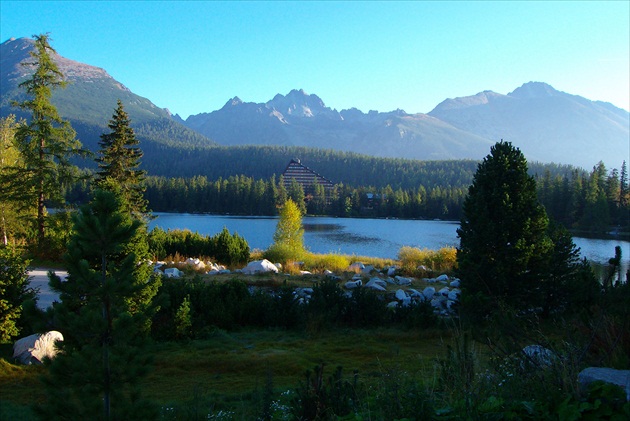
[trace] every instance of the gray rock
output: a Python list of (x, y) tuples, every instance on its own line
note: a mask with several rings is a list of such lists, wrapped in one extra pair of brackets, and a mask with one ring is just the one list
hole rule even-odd
[(580, 372), (578, 376), (578, 381), (581, 388), (586, 389), (589, 384), (595, 381), (601, 381), (619, 386), (626, 391), (626, 400), (630, 402), (630, 370), (619, 370), (610, 368), (588, 367)]
[(551, 365), (556, 357), (554, 353), (550, 350), (540, 345), (530, 345), (525, 347), (524, 347), (522, 351), (525, 356), (527, 362), (532, 363), (539, 367), (547, 367)]

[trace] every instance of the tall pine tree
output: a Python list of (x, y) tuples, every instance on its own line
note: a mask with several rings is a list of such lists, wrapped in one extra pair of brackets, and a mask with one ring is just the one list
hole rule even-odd
[(99, 188), (110, 191), (119, 190), (131, 213), (138, 218), (146, 216), (147, 210), (147, 202), (143, 195), (146, 189), (145, 178), (146, 172), (139, 169), (141, 159), (143, 155), (142, 150), (138, 147), (139, 142), (130, 126), (131, 121), (123, 106), (122, 102), (118, 100), (116, 109), (108, 126), (112, 132), (101, 135), (99, 156), (97, 160), (99, 169), (97, 173), (96, 184)]
[(12, 174), (3, 180), (6, 184), (3, 188), (15, 193), (18, 201), (27, 209), (36, 206), (37, 212), (36, 224), (39, 249), (43, 250), (45, 237), (45, 220), (46, 216), (45, 201), (52, 199), (61, 199), (62, 186), (74, 180), (76, 176), (76, 167), (69, 162), (72, 157), (82, 153), (80, 142), (75, 138), (76, 134), (68, 122), (60, 117), (56, 108), (51, 102), (52, 89), (65, 86), (63, 75), (52, 58), (56, 51), (50, 45), (48, 35), (35, 36), (35, 51), (30, 53), (34, 60), (23, 64), (28, 67), (35, 67), (34, 74), (19, 85), (26, 90), (28, 99), (14, 105), (31, 112), (31, 117), (29, 122), (16, 128), (15, 139), (23, 162), (22, 166), (12, 168)]
[(51, 275), (50, 286), (60, 293), (61, 303), (55, 306), (56, 327), (64, 336), (64, 341), (60, 346), (62, 351), (50, 364), (49, 376), (45, 379), (49, 400), (41, 408), (42, 415), (51, 419), (154, 419), (156, 415), (153, 407), (142, 398), (138, 382), (147, 371), (149, 361), (143, 348), (147, 337), (148, 320), (151, 315), (151, 302), (160, 280), (152, 280), (150, 266), (142, 263), (135, 252), (137, 232), (143, 225), (141, 221), (131, 218), (119, 196), (110, 192), (97, 190), (91, 203), (82, 208), (75, 217), (75, 233), (68, 248), (65, 263), (68, 273), (68, 280), (63, 282), (57, 276)]
[(484, 316), (495, 311), (499, 302), (518, 310), (528, 309), (539, 304), (536, 296), (539, 284), (546, 275), (548, 258), (554, 247), (547, 234), (548, 220), (545, 210), (538, 202), (535, 181), (527, 172), (527, 163), (521, 151), (510, 143), (501, 141), (493, 146), (490, 153), (478, 167), (463, 206), (463, 215), (458, 233), (460, 244), (457, 255), (459, 275), (462, 281), (462, 296), (464, 309), (473, 314)]

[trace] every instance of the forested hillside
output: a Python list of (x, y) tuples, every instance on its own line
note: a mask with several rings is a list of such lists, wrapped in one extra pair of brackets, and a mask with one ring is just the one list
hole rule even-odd
[[(460, 220), (463, 202), (478, 164), (476, 161), (419, 161), (376, 158), (344, 153), (298, 148), (285, 148), (241, 147), (237, 148), (213, 148), (213, 159), (206, 167), (205, 174), (186, 177), (149, 176), (147, 180), (146, 197), (153, 211), (254, 215), (276, 215), (278, 206), (289, 196), (297, 202), (306, 200), (305, 211), (311, 215), (328, 215), (344, 217), (382, 217)], [(550, 218), (570, 229), (593, 233), (626, 232), (630, 229), (629, 196), (627, 165), (624, 160), (620, 168), (607, 169), (603, 163), (596, 164), (590, 172), (569, 166), (534, 163), (529, 165), (529, 172), (536, 180), (539, 199), (545, 207)], [(332, 192), (327, 197), (322, 188), (307, 196), (299, 186), (287, 189), (282, 186), (281, 175), (290, 158), (298, 152), (304, 164), (336, 183)], [(69, 201), (79, 203), (87, 198), (87, 185), (77, 185), (66, 194)], [(192, 148), (190, 158), (199, 157)]]
[[(356, 186), (390, 187), (407, 189), (422, 186), (426, 188), (457, 186), (468, 186), (479, 162), (472, 160), (425, 161), (396, 158), (379, 158), (355, 153), (300, 147), (258, 146), (241, 146), (239, 147), (220, 147), (177, 149), (168, 149), (169, 160), (155, 161), (143, 160), (143, 168), (151, 175), (169, 177), (189, 178), (203, 176), (211, 180), (233, 176), (243, 175), (248, 177), (268, 179), (273, 175), (279, 176), (285, 169), (291, 159), (299, 158), (303, 164), (335, 183), (341, 183)], [(576, 168), (565, 165), (532, 163), (529, 170), (533, 174), (542, 174), (548, 170), (553, 175), (568, 175)]]

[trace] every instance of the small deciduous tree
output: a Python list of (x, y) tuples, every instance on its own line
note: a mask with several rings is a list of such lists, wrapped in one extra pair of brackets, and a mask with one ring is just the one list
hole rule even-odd
[(22, 166), (22, 161), (18, 150), (15, 145), (15, 134), (18, 128), (24, 122), (17, 122), (14, 114), (8, 116), (0, 119), (0, 229), (2, 232), (2, 242), (5, 246), (9, 243), (9, 236), (16, 237), (17, 232), (22, 231), (21, 226), (18, 221), (20, 213), (18, 210), (18, 203), (15, 201), (16, 197), (16, 192), (12, 191), (15, 186), (12, 179), (15, 175), (16, 170)]
[(273, 238), (274, 242), (265, 254), (271, 259), (285, 262), (301, 258), (305, 252), (303, 240), (304, 231), (302, 227), (302, 215), (297, 205), (289, 198), (281, 209), (277, 226)]

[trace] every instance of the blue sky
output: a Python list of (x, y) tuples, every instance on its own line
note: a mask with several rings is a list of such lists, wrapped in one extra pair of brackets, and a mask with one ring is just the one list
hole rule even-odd
[(323, 1), (303, 2), (107, 1), (0, 1), (0, 41), (50, 32), (53, 47), (64, 57), (100, 67), (134, 92), (183, 117), (219, 109), (234, 95), (251, 102), (267, 102), (276, 94), (299, 88), (318, 95), (330, 108), (388, 111), (400, 108), (410, 113), (431, 111), (441, 100), (491, 90), (505, 95), (528, 81), (544, 81), (561, 91), (611, 103), (626, 110), (630, 109), (630, 1), (562, 1), (558, 2), (476, 1), (343, 2)]

